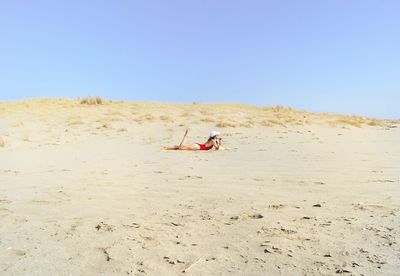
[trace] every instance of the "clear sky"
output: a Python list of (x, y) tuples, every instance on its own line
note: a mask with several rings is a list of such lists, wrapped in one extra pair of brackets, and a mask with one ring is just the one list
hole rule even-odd
[(81, 97), (95, 94), (110, 99), (174, 102), (241, 102), (260, 105), (278, 104), (307, 110), (347, 113), (390, 118), (400, 118), (400, 0), (338, 0), (291, 1), (215, 0), (162, 0), (158, 1), (144, 0), (89, 0), (55, 0), (44, 1), (0, 0), (0, 100), (45, 97)]

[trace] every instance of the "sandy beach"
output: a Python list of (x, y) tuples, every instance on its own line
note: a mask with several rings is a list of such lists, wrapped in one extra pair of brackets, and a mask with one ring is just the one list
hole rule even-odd
[[(99, 105), (82, 103), (78, 100), (52, 99), (0, 102), (0, 275), (300, 275), (400, 275), (400, 124), (398, 120), (382, 120), (353, 116), (318, 114), (281, 107), (258, 107), (235, 104), (169, 104), (102, 101)], [(211, 130), (221, 131), (226, 150), (190, 152), (161, 150), (163, 146), (178, 144), (185, 130), (189, 129), (188, 142), (204, 142)]]

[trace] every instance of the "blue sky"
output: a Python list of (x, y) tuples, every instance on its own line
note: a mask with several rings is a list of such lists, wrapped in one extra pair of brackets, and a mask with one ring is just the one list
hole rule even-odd
[(333, 1), (237, 1), (233, 0), (165, 1), (138, 0), (94, 1), (42, 1), (0, 0), (0, 100), (45, 97), (81, 97), (89, 95), (99, 95), (105, 98), (146, 101), (181, 102), (240, 102), (261, 105), (277, 104), (315, 111), (347, 113), (389, 118), (400, 118), (400, 1), (339, 0)]

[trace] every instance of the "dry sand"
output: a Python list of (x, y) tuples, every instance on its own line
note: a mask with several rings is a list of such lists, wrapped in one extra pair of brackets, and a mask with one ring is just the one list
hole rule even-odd
[[(107, 102), (101, 105), (80, 104), (77, 100), (37, 100), (0, 103), (0, 275), (175, 275), (183, 273), (190, 275), (327, 275), (338, 273), (350, 273), (354, 275), (400, 275), (400, 121), (382, 121), (358, 117), (300, 112), (279, 107), (261, 108), (238, 105), (166, 105), (147, 103)], [(190, 128), (189, 142), (203, 142), (208, 132), (213, 129), (221, 130), (227, 150), (214, 152), (193, 152), (161, 151), (161, 146), (178, 144), (186, 127)]]

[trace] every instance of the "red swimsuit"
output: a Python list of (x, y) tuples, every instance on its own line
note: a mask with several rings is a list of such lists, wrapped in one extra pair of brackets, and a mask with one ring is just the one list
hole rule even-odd
[(200, 149), (198, 150), (209, 150), (214, 146), (212, 145), (208, 147), (205, 146), (205, 144), (196, 144), (200, 146)]

